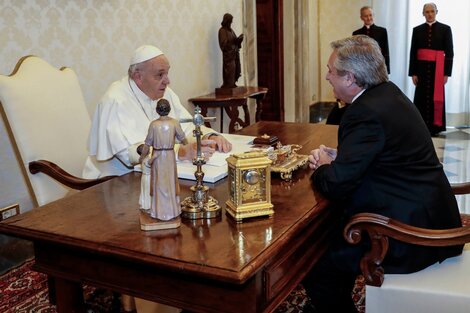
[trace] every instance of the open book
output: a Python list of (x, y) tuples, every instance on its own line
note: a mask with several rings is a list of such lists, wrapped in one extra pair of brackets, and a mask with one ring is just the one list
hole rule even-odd
[[(203, 182), (213, 183), (227, 176), (228, 171), (226, 159), (232, 154), (240, 153), (248, 151), (252, 149), (253, 139), (256, 137), (230, 134), (223, 134), (224, 137), (232, 143), (232, 150), (228, 153), (215, 152), (213, 156), (202, 167), (204, 174)], [(184, 179), (195, 180), (194, 174), (197, 168), (191, 161), (177, 162), (178, 177)]]

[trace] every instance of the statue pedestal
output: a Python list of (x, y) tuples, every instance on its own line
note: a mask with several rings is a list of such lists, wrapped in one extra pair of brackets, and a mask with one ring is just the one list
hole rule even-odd
[(167, 221), (166, 221), (155, 219), (151, 217), (146, 213), (142, 212), (140, 212), (140, 220), (141, 230), (146, 231), (152, 231), (157, 230), (170, 229), (179, 227), (181, 223), (181, 219), (179, 216), (171, 220)]
[(215, 90), (215, 94), (218, 95), (226, 95), (231, 96), (236, 95), (243, 94), (247, 92), (247, 88), (243, 86), (236, 86), (238, 87), (228, 88), (216, 88)]

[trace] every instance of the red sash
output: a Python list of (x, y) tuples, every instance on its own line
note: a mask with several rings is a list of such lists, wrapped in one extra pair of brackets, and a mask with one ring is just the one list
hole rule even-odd
[(445, 55), (444, 51), (440, 50), (424, 49), (419, 49), (417, 52), (417, 59), (421, 61), (436, 61), (435, 70), (434, 93), (433, 97), (434, 103), (434, 124), (438, 126), (442, 126), (442, 121), (444, 101), (444, 65)]

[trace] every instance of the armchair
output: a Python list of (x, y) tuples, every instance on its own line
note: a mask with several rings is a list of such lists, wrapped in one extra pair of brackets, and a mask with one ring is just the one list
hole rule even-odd
[[(11, 75), (7, 76), (0, 75), (0, 110), (12, 142), (18, 160), (35, 205), (40, 206), (65, 196), (73, 190), (81, 190), (95, 185), (111, 178), (107, 177), (95, 180), (83, 179), (79, 177), (87, 156), (87, 139), (91, 121), (87, 111), (78, 79), (74, 71), (68, 68), (56, 69), (40, 58), (33, 56), (27, 56), (20, 59)], [(49, 280), (50, 301), (54, 302), (53, 292), (54, 286), (53, 281)], [(55, 164), (61, 164), (67, 171)]]
[[(74, 71), (68, 68), (56, 69), (45, 61), (35, 56), (27, 56), (20, 59), (10, 76), (0, 76), (0, 99), (2, 115), (13, 142), (14, 148), (17, 152), (17, 157), (22, 166), (28, 186), (32, 192), (33, 202), (37, 205), (42, 205), (63, 197), (72, 190), (81, 190), (111, 178), (107, 177), (99, 180), (88, 180), (79, 178), (87, 156), (87, 139), (91, 121), (87, 111), (78, 79)], [(67, 169), (66, 171), (59, 167), (56, 163)]]
[[(433, 265), (416, 273), (406, 274), (385, 274), (381, 264), (385, 257), (388, 249), (388, 238), (412, 244), (430, 246), (445, 246), (463, 244), (470, 242), (470, 226), (444, 230), (433, 230), (410, 226), (381, 215), (369, 213), (361, 213), (353, 216), (345, 228), (343, 235), (349, 243), (356, 244), (361, 241), (363, 233), (367, 232), (371, 242), (371, 249), (361, 260), (360, 266), (366, 283), (366, 313), (406, 312), (415, 313), (424, 312), (428, 313), (437, 312), (467, 312), (470, 305), (470, 285), (467, 280), (470, 276), (470, 245), (466, 245), (462, 255), (447, 259), (443, 263)], [(470, 193), (470, 183), (464, 183), (451, 186), (455, 194), (465, 194)]]

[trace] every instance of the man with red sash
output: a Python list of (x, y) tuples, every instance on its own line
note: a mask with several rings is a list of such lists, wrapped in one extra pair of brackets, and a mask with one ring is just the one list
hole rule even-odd
[(410, 53), (409, 76), (411, 76), (414, 84), (416, 87), (414, 99), (414, 103), (420, 112), (431, 134), (435, 137), (440, 132), (446, 130), (444, 86), (452, 72), (453, 58), (454, 54), (453, 49), (452, 31), (449, 26), (436, 21), (436, 16), (438, 11), (435, 3), (426, 3), (423, 8), (423, 16), (427, 19), (425, 23), (414, 28), (413, 30)]

